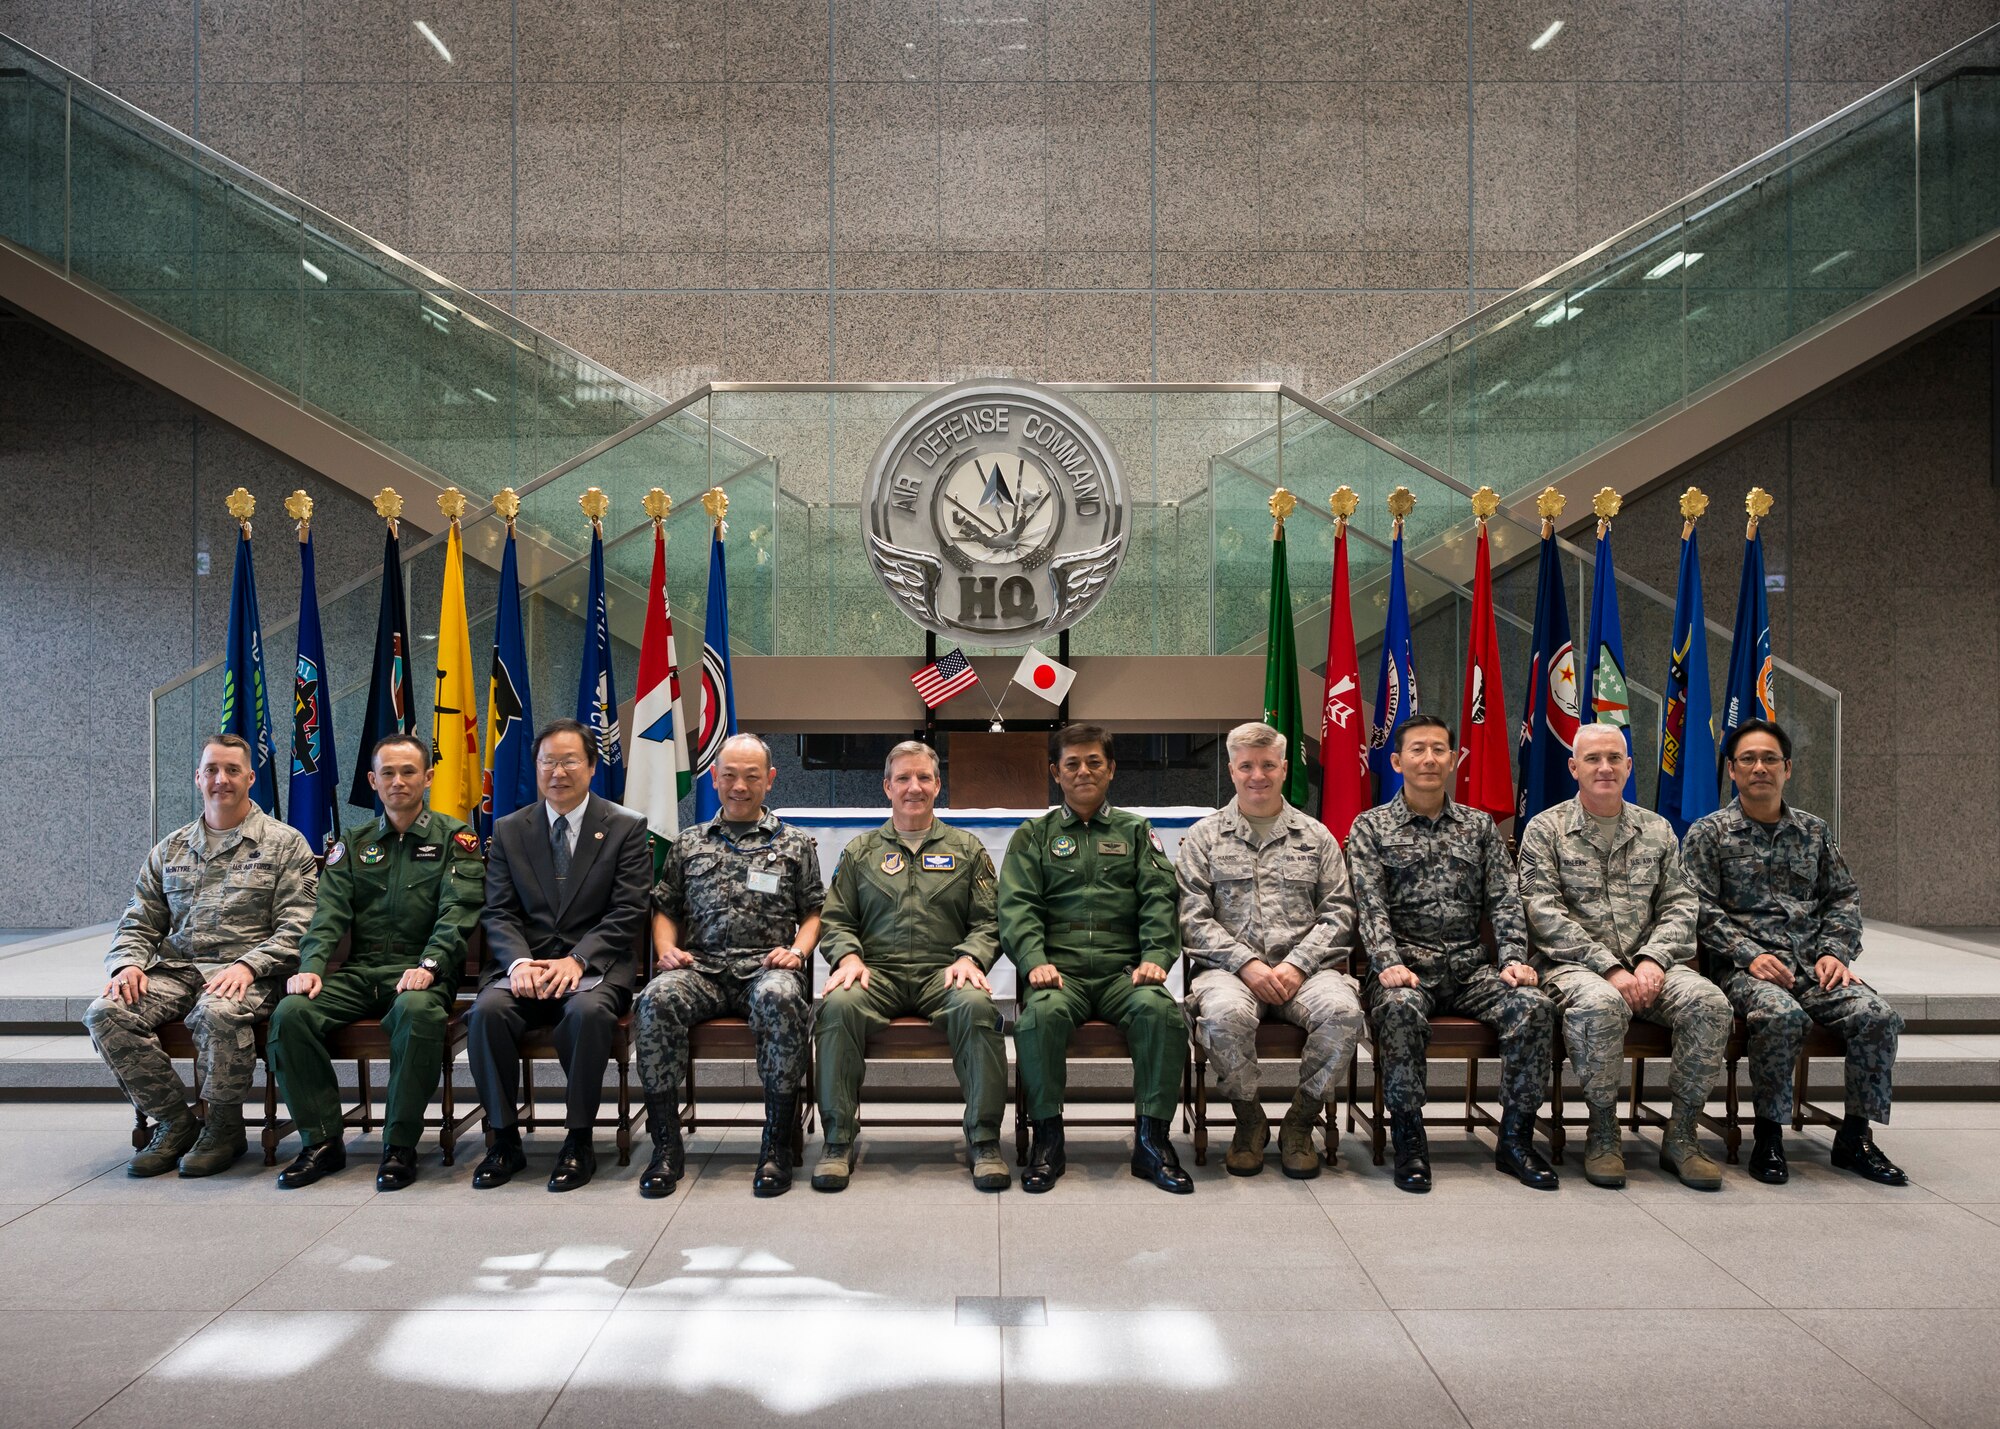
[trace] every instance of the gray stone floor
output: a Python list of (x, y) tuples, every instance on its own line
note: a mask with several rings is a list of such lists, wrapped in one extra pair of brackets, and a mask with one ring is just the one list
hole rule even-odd
[(1126, 1175), (1122, 1137), (1076, 1132), (1070, 1173), (1049, 1197), (977, 1194), (948, 1135), (905, 1130), (871, 1135), (850, 1191), (758, 1201), (748, 1193), (754, 1134), (705, 1135), (692, 1148), (691, 1180), (664, 1203), (637, 1197), (635, 1164), (561, 1199), (540, 1188), (557, 1140), (535, 1138), (530, 1175), (500, 1192), (470, 1191), (471, 1155), (447, 1171), (427, 1154), (419, 1184), (391, 1197), (373, 1191), (374, 1140), (357, 1142), (349, 1171), (303, 1193), (278, 1193), (255, 1158), (209, 1182), (125, 1178), (127, 1114), (115, 1104), (0, 1104), (0, 1422), (11, 1429), (78, 1424), (544, 1425), (789, 1423), (1122, 1424), (1604, 1425), (1993, 1426), (2000, 1408), (2000, 1103), (1910, 1103), (1881, 1138), (1918, 1184), (1893, 1192), (1830, 1170), (1823, 1132), (1794, 1139), (1794, 1185), (1767, 1189), (1732, 1167), (1722, 1194), (1689, 1193), (1650, 1165), (1651, 1135), (1627, 1142), (1634, 1176), (1625, 1192), (1596, 1191), (1573, 1177), (1555, 1195), (1530, 1193), (1492, 1172), (1486, 1143), (1440, 1134), (1436, 1193), (1405, 1198), (1362, 1155), (1310, 1183), (1226, 1177), (1215, 1157), (1191, 1198), (1167, 1198)]

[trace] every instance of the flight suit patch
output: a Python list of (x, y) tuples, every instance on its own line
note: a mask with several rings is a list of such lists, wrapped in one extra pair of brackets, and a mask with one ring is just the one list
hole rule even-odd
[(956, 866), (956, 856), (951, 854), (923, 854), (922, 859), (922, 868), (927, 871), (954, 871)]
[(1076, 840), (1070, 835), (1064, 834), (1056, 837), (1050, 844), (1050, 851), (1053, 857), (1066, 859), (1074, 856), (1078, 847)]
[(372, 846), (361, 851), (358, 857), (362, 865), (373, 866), (382, 862), (386, 856), (385, 852), (378, 846)]
[(1097, 844), (1097, 850), (1100, 854), (1123, 855), (1130, 852), (1128, 844), (1122, 840), (1100, 839)]
[(416, 847), (412, 856), (415, 861), (437, 861), (442, 858), (443, 846), (438, 844), (423, 844)]
[(476, 856), (480, 853), (479, 841), (475, 835), (469, 831), (461, 831), (453, 834), (452, 843), (466, 854)]
[(330, 868), (337, 865), (344, 859), (346, 852), (344, 842), (335, 842), (328, 850), (325, 857), (325, 865)]
[(884, 854), (880, 867), (885, 874), (894, 875), (900, 874), (906, 868), (906, 861), (904, 856), (900, 851), (892, 850)]

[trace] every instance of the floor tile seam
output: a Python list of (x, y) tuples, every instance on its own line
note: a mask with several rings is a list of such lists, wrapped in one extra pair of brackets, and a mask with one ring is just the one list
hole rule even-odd
[(1414, 1335), (1403, 1317), (1403, 1312), (1391, 1306), (1388, 1312), (1412, 1349), (1445, 1395), (1462, 1422), (1468, 1429), (1472, 1429), (1474, 1421)]
[(1777, 1311), (1786, 1321), (1823, 1348), (1851, 1370), (1922, 1424), (1936, 1428), (1935, 1424), (1887, 1386), (1880, 1382), (1805, 1324), (1799, 1321), (1791, 1311), (1797, 1307), (1777, 1306)]
[[(345, 1212), (291, 1256), (285, 1259), (264, 1277), (246, 1289), (218, 1313), (228, 1313), (237, 1309), (245, 1301), (274, 1280), (336, 1232), (363, 1209), (375, 1203), (380, 1197), (380, 1192), (345, 1207)], [(339, 1203), (312, 1202), (306, 1208), (332, 1204), (337, 1207)]]
[[(666, 1198), (671, 1204), (653, 1239), (639, 1259), (634, 1272), (633, 1281), (637, 1280), (647, 1263), (656, 1252), (679, 1213), (688, 1204), (689, 1194), (676, 1198), (671, 1194)], [(675, 1188), (691, 1194), (696, 1180), (707, 1171), (709, 1163), (719, 1151), (721, 1143), (719, 1139), (716, 1145), (702, 1155), (695, 1178), (688, 1179), (686, 1186)], [(621, 1288), (618, 1298), (609, 1307), (611, 1313), (621, 1309), (633, 1291), (633, 1284), (629, 1282)]]
[(543, 1429), (580, 1368), (608, 1327), (616, 1308), (616, 1304), (604, 1311), (599, 1324), (563, 1379), (549, 1399), (548, 1403), (536, 1421), (536, 1429)]
[(175, 1353), (213, 1325), (228, 1311), (224, 1309), (212, 1312), (196, 1326), (155, 1356), (121, 1385), (78, 1419), (71, 1421), (72, 1429), (80, 1429), (101, 1413), (120, 1397), (149, 1375)]
[(1471, 1420), (1415, 1340), (1402, 1320), (1399, 1310), (1392, 1304), (1366, 1262), (1328, 1211), (1324, 1204), (1320, 1202), (1320, 1207), (1339, 1242), (1352, 1260), (1384, 1311), (1395, 1317), (1398, 1327), (1452, 1402), (1454, 1409), (1469, 1426)]
[(1715, 1257), (1694, 1243), (1650, 1208), (1647, 1201), (1620, 1190), (1617, 1195), (1627, 1203), (1636, 1208), (1670, 1237), (1718, 1270), (1726, 1279), (1740, 1287), (1767, 1308), (1778, 1308), (1759, 1292)]

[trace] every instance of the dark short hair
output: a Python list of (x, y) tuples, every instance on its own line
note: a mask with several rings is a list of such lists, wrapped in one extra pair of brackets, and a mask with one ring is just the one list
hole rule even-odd
[(538, 757), (544, 743), (553, 736), (564, 733), (576, 734), (581, 741), (586, 764), (594, 766), (599, 758), (597, 738), (593, 730), (581, 722), (571, 718), (557, 718), (542, 726), (535, 739), (532, 753)]
[(1100, 725), (1089, 723), (1071, 723), (1051, 732), (1048, 739), (1048, 759), (1050, 764), (1059, 765), (1065, 749), (1097, 744), (1108, 762), (1115, 762), (1113, 735)]
[(1452, 726), (1439, 716), (1426, 713), (1418, 713), (1412, 715), (1396, 728), (1393, 737), (1393, 751), (1399, 754), (1403, 751), (1405, 736), (1413, 730), (1423, 728), (1443, 729), (1449, 748), (1456, 748), (1456, 737)]
[(1723, 743), (1721, 756), (1725, 765), (1732, 761), (1739, 742), (1747, 735), (1754, 733), (1769, 734), (1776, 742), (1784, 760), (1790, 763), (1793, 753), (1792, 741), (1786, 730), (1773, 720), (1753, 719), (1743, 723), (1727, 734)]
[(199, 756), (212, 746), (219, 746), (241, 751), (248, 766), (254, 769), (256, 762), (252, 747), (243, 736), (230, 732), (219, 732), (208, 735), (204, 740), (198, 753), (198, 768), (201, 761)]
[(407, 745), (417, 750), (423, 767), (430, 768), (432, 761), (432, 748), (430, 743), (411, 734), (396, 731), (377, 739), (370, 752), (369, 763), (372, 770), (377, 759), (386, 748), (397, 745)]

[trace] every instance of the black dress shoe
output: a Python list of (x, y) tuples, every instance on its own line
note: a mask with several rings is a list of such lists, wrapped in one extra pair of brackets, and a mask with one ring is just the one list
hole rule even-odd
[(548, 1183), (548, 1191), (558, 1193), (571, 1191), (588, 1183), (594, 1175), (597, 1165), (590, 1129), (571, 1129), (566, 1138)]
[(475, 1171), (472, 1182), (475, 1189), (487, 1189), (505, 1185), (527, 1165), (519, 1131), (509, 1128), (495, 1131), (494, 1143)]
[(1766, 1184), (1781, 1185), (1789, 1181), (1789, 1168), (1782, 1142), (1782, 1129), (1778, 1123), (1758, 1119), (1755, 1125), (1753, 1147), (1748, 1165), (1749, 1173), (1756, 1179)]
[(304, 1147), (293, 1163), (278, 1175), (277, 1184), (280, 1189), (295, 1189), (311, 1185), (325, 1176), (344, 1169), (346, 1162), (344, 1143), (338, 1140), (331, 1140)]
[(1495, 1162), (1496, 1168), (1509, 1174), (1531, 1189), (1552, 1191), (1558, 1189), (1559, 1182), (1556, 1172), (1532, 1146), (1533, 1118), (1531, 1113), (1507, 1111), (1502, 1116)]
[(377, 1191), (388, 1192), (403, 1189), (413, 1182), (417, 1175), (416, 1150), (412, 1147), (385, 1145), (376, 1179)]
[(1136, 1120), (1134, 1153), (1131, 1164), (1131, 1175), (1150, 1181), (1159, 1188), (1172, 1194), (1192, 1194), (1194, 1186), (1191, 1178), (1180, 1165), (1170, 1139), (1170, 1125), (1167, 1119), (1140, 1115)]
[(753, 1176), (753, 1194), (759, 1198), (770, 1198), (782, 1195), (791, 1190), (792, 1180), (791, 1152), (797, 1105), (794, 1096), (774, 1096), (766, 1092), (766, 1115), (756, 1170)]
[(648, 1125), (654, 1148), (653, 1156), (639, 1178), (639, 1192), (644, 1198), (659, 1199), (671, 1194), (684, 1172), (684, 1145), (675, 1097), (649, 1095), (646, 1099)]
[(1417, 1194), (1428, 1193), (1432, 1187), (1432, 1175), (1428, 1154), (1427, 1134), (1419, 1111), (1406, 1114), (1389, 1116), (1390, 1130), (1394, 1151), (1393, 1182), (1398, 1189)]
[(1836, 1136), (1831, 1155), (1832, 1164), (1837, 1168), (1852, 1170), (1862, 1177), (1887, 1186), (1900, 1187), (1909, 1185), (1907, 1174), (1887, 1159), (1874, 1142), (1865, 1125), (1857, 1132), (1851, 1132), (1844, 1127)]
[(1049, 1191), (1066, 1170), (1064, 1126), (1061, 1116), (1030, 1122), (1031, 1142), (1029, 1161), (1021, 1182), (1024, 1191), (1037, 1194)]

